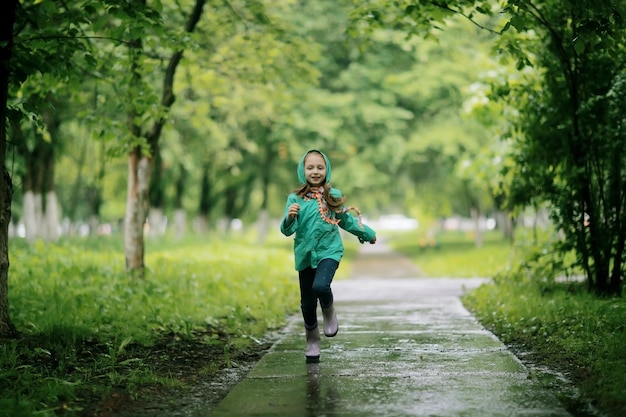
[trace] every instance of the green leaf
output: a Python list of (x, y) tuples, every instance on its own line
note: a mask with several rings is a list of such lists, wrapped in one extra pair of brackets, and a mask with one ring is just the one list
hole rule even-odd
[(574, 44), (574, 48), (577, 54), (580, 55), (584, 54), (586, 48), (585, 47), (585, 43), (579, 40), (579, 38), (575, 38), (573, 42)]

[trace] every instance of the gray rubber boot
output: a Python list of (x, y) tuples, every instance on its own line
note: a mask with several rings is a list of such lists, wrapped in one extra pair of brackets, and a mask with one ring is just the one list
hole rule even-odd
[(319, 327), (314, 328), (316, 329), (310, 330), (305, 329), (306, 334), (306, 338), (307, 344), (305, 353), (306, 357), (306, 363), (318, 363), (320, 359), (321, 341)]
[(328, 337), (333, 337), (337, 334), (338, 330), (338, 323), (334, 307), (335, 306), (331, 305), (327, 307), (322, 307), (323, 319), (324, 334)]

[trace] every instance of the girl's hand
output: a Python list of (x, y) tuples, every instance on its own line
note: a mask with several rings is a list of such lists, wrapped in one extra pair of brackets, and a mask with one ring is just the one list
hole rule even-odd
[(296, 203), (293, 203), (293, 204), (289, 206), (288, 213), (289, 220), (290, 219), (294, 219), (298, 214), (300, 209), (300, 205)]
[(368, 243), (373, 244), (377, 243), (376, 242), (376, 237), (375, 237)]

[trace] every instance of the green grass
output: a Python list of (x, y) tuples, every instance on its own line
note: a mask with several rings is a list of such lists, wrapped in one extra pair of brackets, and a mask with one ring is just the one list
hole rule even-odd
[(502, 238), (500, 234), (496, 232), (485, 233), (481, 247), (476, 247), (473, 235), (469, 233), (459, 232), (439, 233), (436, 240), (427, 242), (414, 234), (404, 233), (389, 235), (388, 244), (394, 249), (408, 256), (412, 261), (426, 276), (433, 277), (491, 277), (502, 269), (509, 267), (513, 254), (512, 246)]
[(119, 240), (98, 239), (26, 246), (15, 241), (10, 252), (9, 298), (11, 318), (22, 336), (17, 340), (0, 343), (0, 416), (27, 416), (78, 415), (90, 399), (103, 397), (120, 386), (134, 395), (144, 386), (178, 384), (177, 380), (158, 370), (158, 361), (151, 357), (151, 350), (170, 349), (171, 345), (200, 344), (217, 354), (206, 363), (207, 369), (219, 367), (263, 338), (266, 333), (283, 325), (289, 315), (297, 311), (299, 294), (290, 248), (282, 241), (262, 246), (235, 239), (160, 243), (148, 241), (146, 260), (148, 271), (145, 280), (129, 280), (124, 269), (124, 257)]

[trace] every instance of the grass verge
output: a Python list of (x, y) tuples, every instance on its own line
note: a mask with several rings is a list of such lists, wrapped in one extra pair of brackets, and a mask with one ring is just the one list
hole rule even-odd
[(190, 241), (165, 244), (148, 242), (146, 261), (148, 272), (146, 279), (133, 281), (126, 276), (120, 242), (99, 239), (68, 242), (54, 245), (38, 244), (26, 247), (14, 241), (11, 248), (10, 293), (10, 314), (21, 335), (19, 339), (0, 341), (0, 416), (77, 416), (94, 414), (96, 408), (119, 395), (135, 398), (157, 387), (182, 387), (193, 381), (185, 381), (184, 376), (209, 374), (242, 359), (265, 344), (265, 336), (274, 329), (281, 327), (298, 306), (298, 291), (290, 248), (282, 243), (260, 246), (236, 241)]
[(387, 238), (388, 244), (395, 250), (409, 257), (416, 266), (428, 277), (490, 277), (502, 269), (509, 266), (513, 258), (511, 245), (502, 239), (501, 235), (497, 232), (488, 232), (483, 235), (482, 245), (477, 248), (473, 233), (463, 232), (440, 233), (435, 241), (423, 241), (417, 235), (409, 233), (402, 233), (390, 234)]

